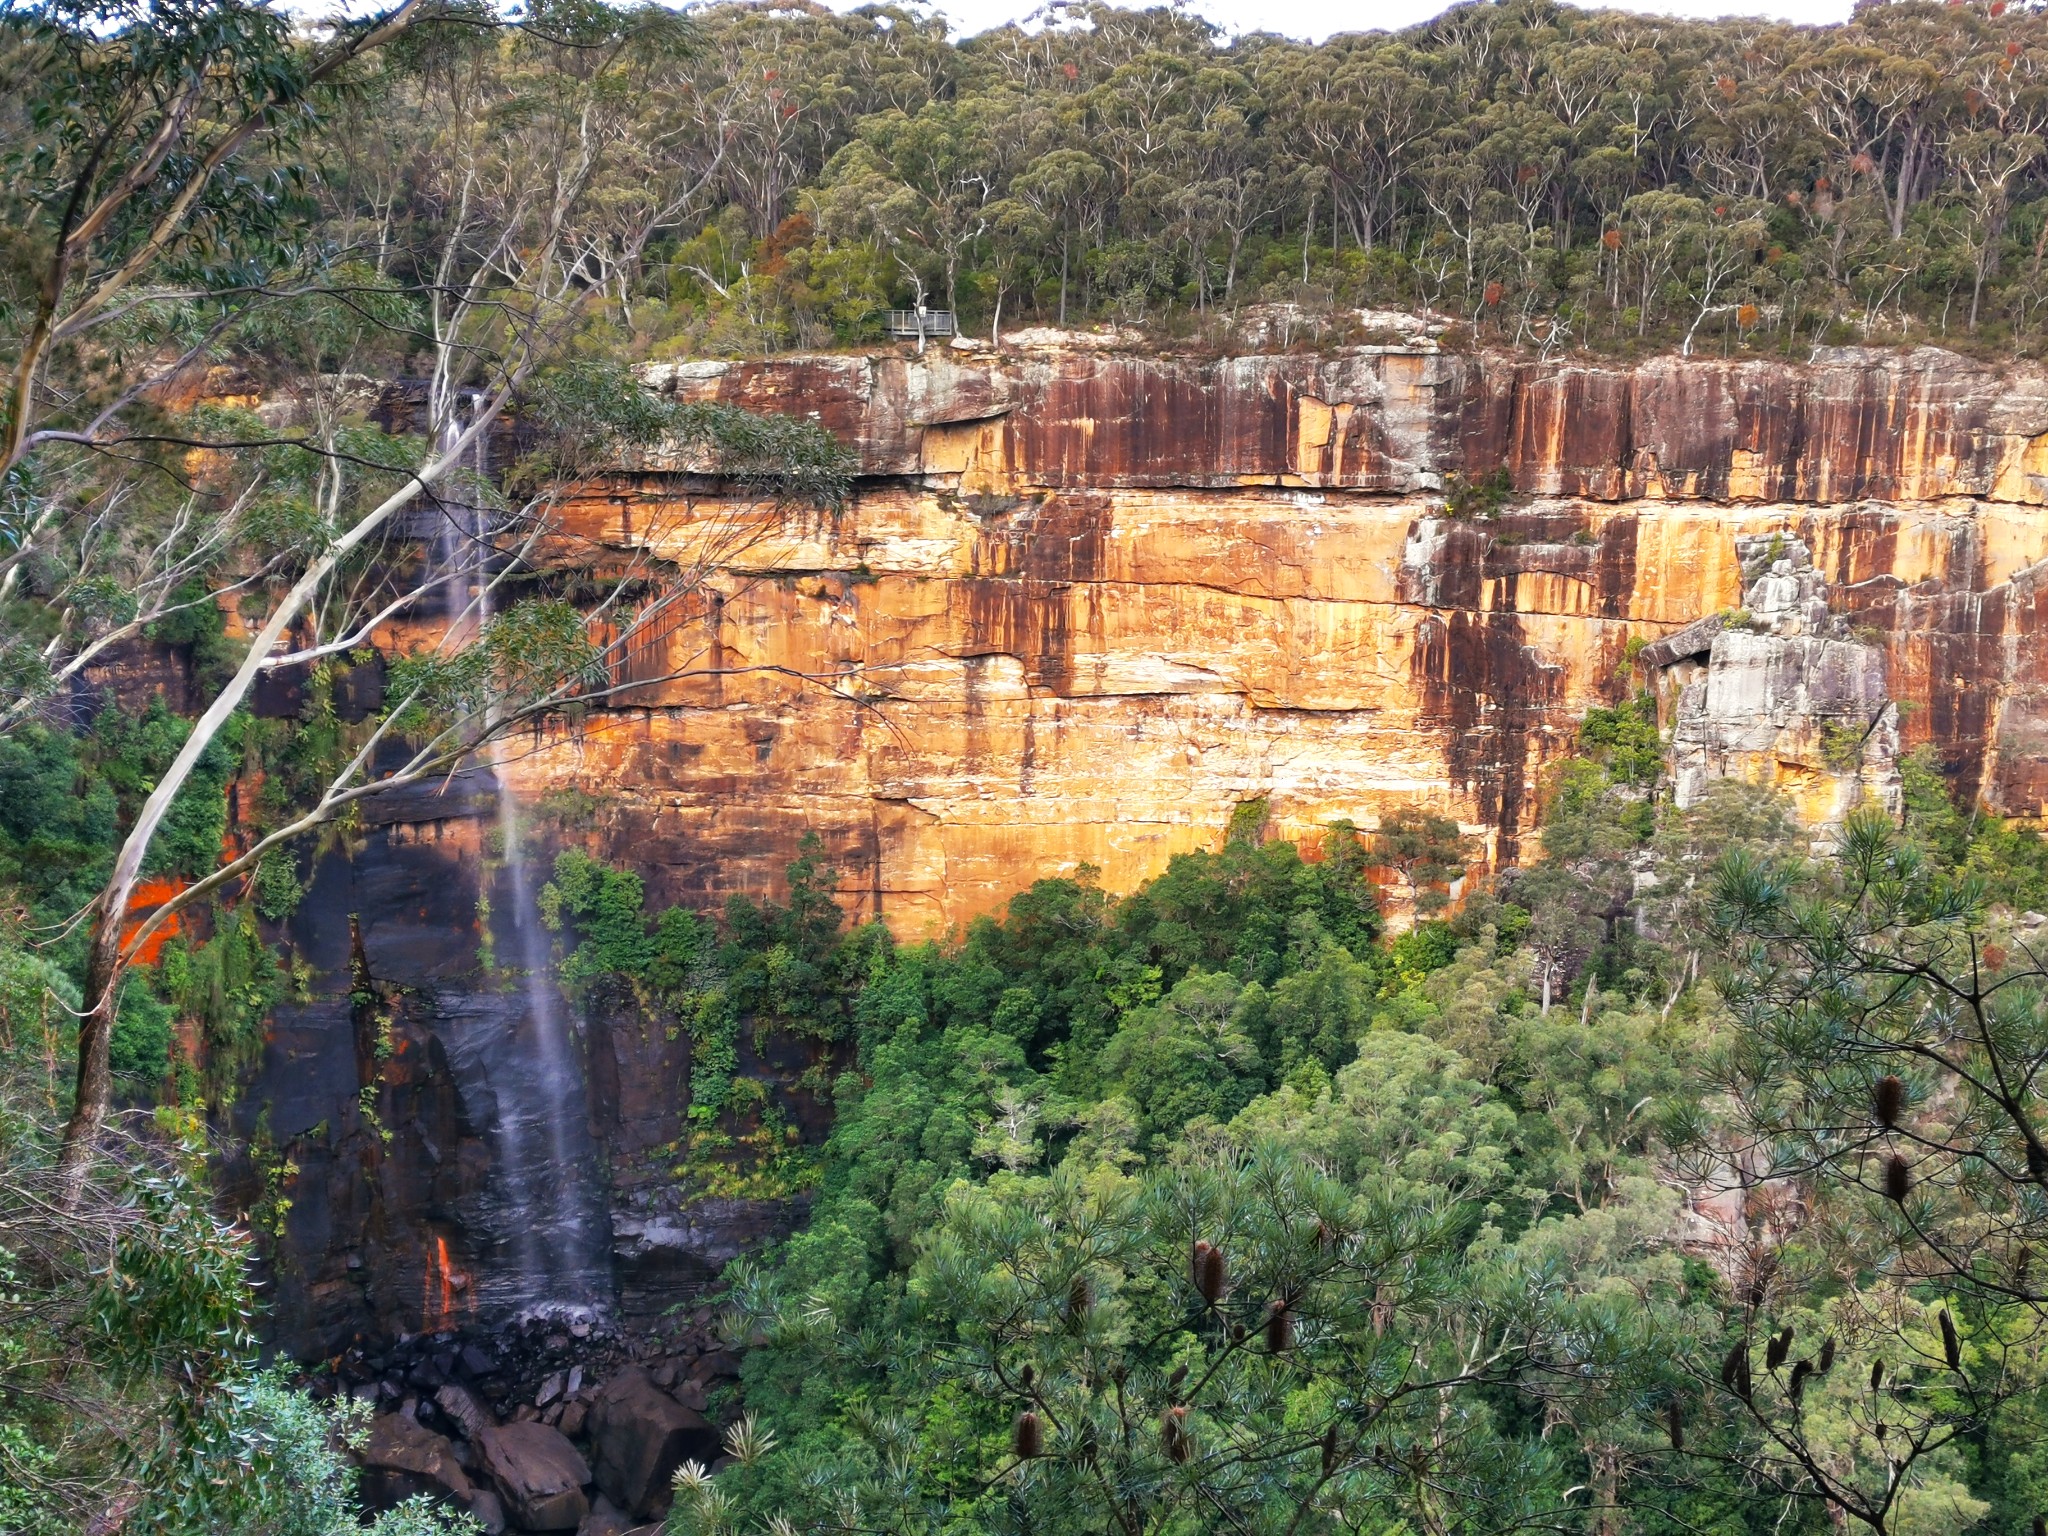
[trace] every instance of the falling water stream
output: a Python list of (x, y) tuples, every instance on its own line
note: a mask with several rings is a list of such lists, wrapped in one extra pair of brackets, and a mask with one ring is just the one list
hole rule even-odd
[[(569, 1014), (554, 976), (551, 934), (541, 920), (524, 816), (506, 775), (517, 746), (494, 736), (486, 749), (496, 807), (497, 877), (486, 864), (491, 951), (505, 987), (445, 998), (441, 1010), (451, 1065), (486, 1129), (493, 1159), (485, 1197), (474, 1216), (480, 1308), (496, 1315), (547, 1313), (586, 1323), (610, 1306), (609, 1227), (588, 1123), (586, 1085)], [(446, 584), (446, 623), (473, 638), (488, 624), (495, 548), (479, 490), (488, 475), (486, 439), (480, 435), (464, 473), (443, 497), (433, 544)], [(452, 446), (476, 400), (467, 395), (442, 429), (443, 446)]]

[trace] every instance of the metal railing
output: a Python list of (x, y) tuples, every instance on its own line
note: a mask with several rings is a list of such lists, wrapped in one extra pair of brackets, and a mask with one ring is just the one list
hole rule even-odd
[(956, 315), (951, 311), (924, 309), (893, 309), (886, 312), (886, 329), (891, 336), (913, 338), (940, 338), (956, 335)]

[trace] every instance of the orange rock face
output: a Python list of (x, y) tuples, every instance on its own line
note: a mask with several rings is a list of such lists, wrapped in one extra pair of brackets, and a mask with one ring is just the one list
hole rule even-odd
[[(1742, 600), (1736, 537), (1781, 532), (1804, 542), (1831, 606), (1883, 652), (1906, 746), (1933, 740), (1962, 790), (2007, 813), (2037, 815), (2048, 797), (2042, 562), (2048, 546), (2048, 378), (1994, 373), (1945, 354), (1826, 353), (1811, 366), (1667, 360), (1613, 369), (1388, 349), (1204, 361), (1050, 353), (989, 360), (840, 356), (656, 369), (656, 388), (816, 417), (859, 453), (859, 493), (841, 514), (784, 519), (727, 504), (676, 465), (636, 464), (569, 507), (566, 531), (673, 570), (718, 550), (708, 587), (633, 632), (626, 691), (516, 759), (522, 789), (575, 787), (598, 796), (600, 841), (669, 901), (771, 889), (806, 830), (822, 836), (851, 905), (909, 937), (950, 929), (1042, 875), (1093, 865), (1109, 889), (1130, 889), (1180, 851), (1214, 844), (1235, 805), (1262, 796), (1286, 836), (1416, 803), (1456, 815), (1498, 860), (1512, 858), (1536, 821), (1546, 765), (1569, 750), (1582, 712), (1647, 683), (1627, 651)], [(1511, 496), (1446, 517), (1445, 492), (1504, 472)], [(1796, 782), (1810, 766), (1763, 756), (1744, 770)]]

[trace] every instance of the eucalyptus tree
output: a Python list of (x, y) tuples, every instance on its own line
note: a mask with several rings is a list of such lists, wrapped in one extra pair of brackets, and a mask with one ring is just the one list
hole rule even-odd
[[(604, 683), (599, 638), (634, 593), (676, 594), (696, 579), (688, 569), (635, 574), (589, 615), (544, 596), (509, 603), (502, 588), (533, 567), (561, 490), (610, 455), (659, 446), (766, 491), (766, 502), (835, 496), (840, 454), (817, 428), (647, 401), (623, 369), (573, 364), (569, 351), (605, 290), (591, 282), (593, 252), (641, 249), (704, 171), (622, 203), (608, 178), (634, 128), (634, 89), (677, 74), (692, 38), (670, 12), (537, 6), (513, 29), (484, 13), (439, 13), (424, 27), (415, 4), (333, 41), (300, 37), (270, 8), (230, 3), (160, 9), (40, 12), (15, 26), (39, 136), (12, 162), (6, 195), (51, 230), (52, 250), (17, 346), (4, 644), (27, 692), (52, 692), (115, 642), (199, 608), (239, 621), (240, 659), (210, 680), (179, 750), (127, 828), (98, 897), (74, 920), (89, 927), (75, 1101), (63, 1148), (68, 1190), (77, 1195), (110, 1097), (109, 1038), (124, 975), (139, 942), (173, 915), (244, 874), (271, 848), (370, 795), (450, 767), (501, 730)], [(266, 671), (325, 662), (372, 642), (394, 621), (445, 620), (427, 654), (399, 660), (383, 711), (302, 806), (221, 868), (159, 905), (136, 903), (152, 844), (174, 804)], [(410, 166), (368, 207), (349, 203), (350, 187), (284, 164), (301, 146), (264, 132), (288, 107), (302, 129), (317, 109), (362, 114), (365, 102), (409, 127)], [(499, 421), (515, 405), (543, 430), (505, 474), (479, 473)], [(216, 404), (201, 365), (239, 367), (263, 381), (259, 410)], [(393, 405), (367, 380), (396, 371), (422, 380)], [(222, 121), (241, 125), (214, 134), (192, 168), (181, 138)], [(402, 735), (417, 743), (395, 766), (385, 756)], [(347, 83), (353, 102), (319, 95)]]

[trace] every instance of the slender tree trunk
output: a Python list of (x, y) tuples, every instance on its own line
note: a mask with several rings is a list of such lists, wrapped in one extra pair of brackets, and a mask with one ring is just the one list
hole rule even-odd
[(1316, 204), (1318, 198), (1312, 190), (1307, 217), (1304, 224), (1302, 244), (1302, 283), (1305, 288), (1308, 283), (1310, 275), (1310, 254), (1311, 240), (1317, 224)]
[(78, 1019), (77, 1063), (73, 1114), (65, 1129), (60, 1167), (65, 1208), (74, 1207), (83, 1189), (84, 1181), (111, 1099), (111, 1035), (118, 1008), (120, 958), (121, 912), (109, 917), (105, 899), (95, 916), (86, 979), (87, 1012)]

